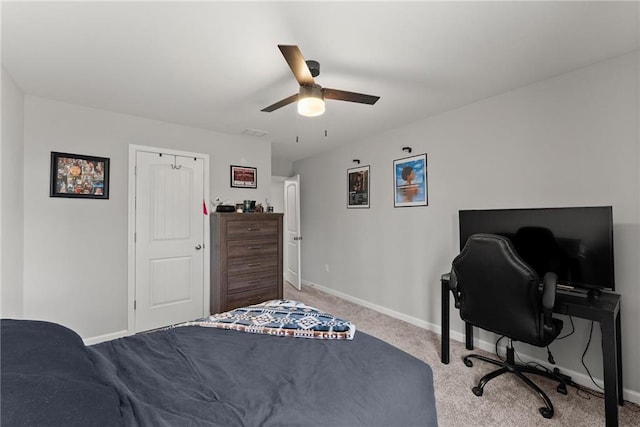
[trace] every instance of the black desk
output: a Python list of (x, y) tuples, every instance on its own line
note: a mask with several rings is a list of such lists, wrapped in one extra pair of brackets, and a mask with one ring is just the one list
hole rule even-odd
[[(623, 406), (620, 313), (620, 294), (602, 292), (599, 299), (590, 299), (580, 296), (562, 293), (557, 294), (553, 312), (599, 322), (602, 330), (602, 345), (605, 397), (605, 414), (607, 427), (618, 426), (618, 405)], [(442, 310), (441, 363), (449, 364), (450, 306), (449, 273), (441, 276)], [(466, 349), (473, 350), (473, 326), (465, 322), (465, 333)]]

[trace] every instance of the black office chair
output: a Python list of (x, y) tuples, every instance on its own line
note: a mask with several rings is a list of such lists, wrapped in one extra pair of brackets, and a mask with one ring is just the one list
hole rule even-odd
[(460, 309), (460, 317), (467, 323), (506, 337), (509, 341), (506, 361), (495, 360), (476, 354), (467, 355), (463, 360), (466, 366), (473, 366), (471, 359), (477, 359), (497, 365), (501, 368), (486, 375), (471, 389), (475, 395), (482, 396), (484, 388), (488, 381), (504, 373), (511, 372), (537, 392), (546, 405), (538, 409), (544, 418), (551, 418), (554, 413), (553, 405), (547, 395), (523, 373), (529, 373), (544, 376), (559, 382), (557, 392), (567, 394), (566, 385), (562, 379), (550, 372), (531, 366), (516, 363), (514, 359), (513, 341), (520, 341), (539, 347), (546, 347), (559, 335), (563, 324), (561, 320), (551, 317), (555, 299), (557, 277), (554, 272), (545, 274), (542, 292), (539, 288), (539, 279), (537, 273), (520, 258), (509, 239), (502, 236), (490, 234), (476, 234), (470, 237), (459, 255), (453, 260), (450, 281), (450, 288), (454, 295), (456, 307)]

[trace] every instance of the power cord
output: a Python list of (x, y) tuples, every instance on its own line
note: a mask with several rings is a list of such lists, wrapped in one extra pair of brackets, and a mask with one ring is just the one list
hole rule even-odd
[(561, 340), (566, 338), (574, 334), (575, 330), (575, 326), (574, 324), (573, 317), (572, 316), (568, 316), (571, 324), (571, 332), (570, 332), (563, 336), (556, 338), (556, 340)]
[[(584, 399), (590, 400), (592, 396), (600, 399), (604, 399), (604, 393), (599, 391), (593, 390), (575, 383), (572, 379), (563, 381), (566, 386), (570, 386), (576, 388), (576, 395)], [(584, 351), (581, 358), (581, 361), (591, 380), (599, 389), (604, 391), (604, 388), (597, 384), (594, 379), (585, 363), (584, 359), (589, 348), (592, 337), (593, 327), (594, 322), (592, 320), (590, 327), (589, 337)], [(557, 374), (556, 372), (537, 362), (524, 362), (516, 351), (514, 346), (514, 356), (523, 364), (537, 368), (547, 372)], [(640, 405), (625, 400), (625, 406), (628, 406), (630, 411), (637, 413), (640, 412)], [(498, 351), (500, 341), (507, 336), (502, 335), (496, 340), (495, 347), (495, 352), (498, 359), (504, 362), (507, 359), (501, 357)], [(572, 328), (571, 332), (563, 336), (555, 339), (563, 339), (571, 335), (575, 332), (575, 327), (572, 316), (569, 317)], [(548, 346), (547, 349), (550, 363), (555, 364), (553, 357)]]
[[(567, 385), (576, 388), (576, 395), (584, 399), (589, 400), (593, 397), (601, 399), (604, 399), (605, 395), (602, 391), (593, 390), (578, 384), (573, 381), (568, 381)], [(600, 390), (604, 391), (604, 388), (596, 383), (585, 362), (584, 359), (589, 348), (591, 342), (594, 322), (592, 320), (590, 327), (588, 340), (581, 358), (581, 362), (594, 385)], [(636, 413), (640, 412), (640, 405), (625, 400), (625, 406), (629, 408), (630, 411)], [(572, 320), (572, 332), (565, 336), (572, 335), (575, 329)]]
[(586, 354), (589, 348), (592, 337), (592, 336), (594, 321), (591, 321), (589, 335), (587, 343), (584, 351), (581, 358), (581, 362), (593, 384), (599, 389), (603, 391), (604, 391), (604, 388), (598, 384), (597, 384), (587, 366), (584, 360)]
[[(520, 364), (536, 368), (545, 371), (549, 373), (555, 373), (545, 366), (537, 362), (529, 361), (531, 362), (525, 362), (523, 361), (514, 347), (514, 356), (518, 360)], [(501, 336), (496, 342), (496, 354), (497, 358), (504, 362), (506, 358), (504, 359), (499, 355), (498, 350), (498, 343), (506, 336)]]
[(555, 365), (555, 361), (551, 352), (549, 348), (549, 346), (546, 347), (548, 354), (548, 360), (551, 364)]

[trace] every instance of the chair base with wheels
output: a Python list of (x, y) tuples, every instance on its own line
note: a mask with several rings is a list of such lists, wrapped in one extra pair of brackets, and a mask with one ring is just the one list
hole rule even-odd
[(477, 386), (472, 388), (472, 392), (477, 396), (483, 395), (485, 385), (492, 379), (497, 377), (505, 373), (513, 373), (538, 394), (543, 401), (546, 407), (540, 407), (539, 411), (544, 418), (552, 418), (554, 414), (554, 409), (552, 404), (546, 393), (528, 378), (524, 373), (539, 375), (553, 380), (559, 383), (556, 389), (558, 393), (566, 395), (567, 391), (566, 384), (563, 379), (551, 372), (542, 370), (535, 367), (520, 364), (515, 362), (513, 344), (510, 339), (507, 348), (507, 357), (505, 361), (492, 359), (481, 355), (473, 354), (468, 355), (463, 358), (464, 364), (468, 367), (473, 367), (472, 359), (484, 361), (500, 367), (501, 368), (487, 374), (481, 378)]

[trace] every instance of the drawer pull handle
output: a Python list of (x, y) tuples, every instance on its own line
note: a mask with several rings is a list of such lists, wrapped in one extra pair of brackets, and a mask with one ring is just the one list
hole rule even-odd
[(246, 250), (258, 250), (262, 248), (259, 246), (251, 246), (246, 248), (248, 249)]
[(261, 280), (253, 280), (246, 282), (251, 285), (257, 284), (261, 282)]
[(252, 297), (249, 298), (250, 303), (252, 301), (261, 300), (262, 298), (262, 296), (260, 295)]
[(261, 265), (261, 263), (255, 263), (251, 264), (248, 264), (248, 267), (257, 267)]
[(248, 231), (260, 231), (260, 228), (249, 227), (247, 230)]

